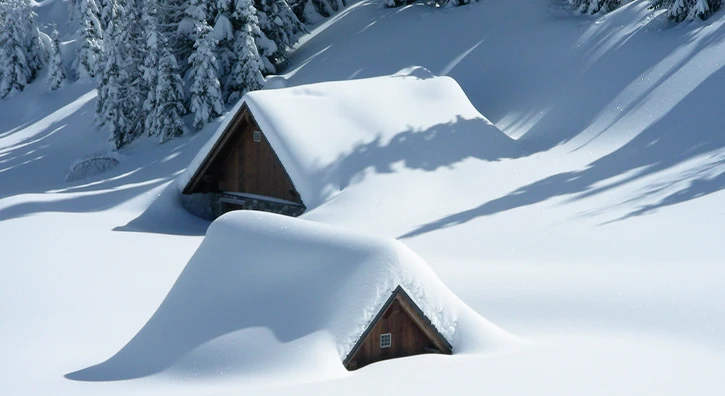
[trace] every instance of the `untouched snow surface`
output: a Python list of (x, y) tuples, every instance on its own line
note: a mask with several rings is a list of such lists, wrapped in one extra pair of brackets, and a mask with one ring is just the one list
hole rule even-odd
[[(256, 372), (284, 376), (303, 367), (308, 380), (339, 376), (346, 371), (341, 363), (396, 287), (401, 285), (438, 330), (452, 345), (457, 355), (475, 352), (496, 352), (515, 339), (481, 317), (458, 299), (444, 286), (425, 262), (402, 243), (388, 238), (375, 237), (304, 220), (261, 212), (241, 211), (226, 214), (212, 223), (204, 240), (155, 314), (139, 333), (119, 352), (105, 363), (68, 375), (72, 380), (105, 381), (143, 377), (163, 371), (182, 377), (207, 374), (222, 366), (227, 373), (240, 373), (247, 376)], [(259, 336), (253, 344), (248, 341)]]
[[(217, 336), (178, 358), (171, 370), (126, 381), (96, 382), (71, 380), (71, 374), (98, 364), (122, 350), (152, 319), (200, 244), (209, 224), (187, 213), (179, 203), (175, 182), (223, 120), (197, 133), (162, 145), (142, 140), (120, 153), (119, 165), (105, 173), (70, 182), (63, 181), (73, 161), (108, 151), (107, 135), (93, 126), (94, 93), (92, 84), (74, 84), (48, 94), (43, 75), (22, 94), (0, 102), (0, 395), (21, 395), (299, 395), (380, 393), (381, 384), (413, 394), (725, 395), (725, 275), (723, 246), (725, 217), (725, 125), (721, 116), (725, 77), (725, 11), (707, 21), (672, 26), (660, 12), (647, 11), (648, 1), (635, 1), (608, 15), (592, 17), (572, 13), (561, 0), (484, 0), (468, 6), (439, 10), (420, 5), (385, 10), (377, 1), (357, 1), (303, 38), (285, 75), (272, 78), (270, 85), (291, 87), (325, 81), (386, 76), (416, 65), (455, 79), (475, 108), (515, 141), (527, 155), (491, 161), (474, 156), (434, 155), (444, 139), (408, 139), (404, 154), (355, 171), (341, 191), (302, 217), (306, 220), (397, 238), (425, 260), (450, 290), (483, 317), (527, 341), (515, 349), (494, 353), (471, 353), (445, 359), (427, 356), (381, 362), (351, 373), (341, 372), (335, 343), (323, 332), (305, 332), (310, 336), (286, 340), (264, 325)], [(49, 0), (37, 7), (42, 26), (66, 16), (65, 2)], [(284, 362), (336, 362), (320, 375)], [(406, 161), (412, 152), (430, 153), (428, 169)], [(58, 24), (68, 50), (73, 24)], [(370, 145), (378, 154), (396, 145)], [(326, 356), (308, 356), (307, 345)], [(253, 345), (276, 346), (257, 353)], [(239, 356), (232, 344), (253, 356)], [(257, 356), (264, 365), (246, 365)]]
[[(329, 82), (253, 92), (246, 95), (229, 114), (235, 114), (246, 102), (290, 177), (308, 210), (314, 209), (348, 186), (361, 171), (371, 168), (377, 173), (393, 173), (392, 164), (399, 161), (406, 167), (435, 172), (441, 165), (441, 159), (457, 157), (456, 162), (469, 157), (489, 161), (521, 156), (521, 152), (513, 140), (499, 130), (475, 109), (457, 83), (449, 77), (436, 77), (423, 68), (407, 68), (391, 76), (336, 82)], [(233, 118), (228, 116), (179, 179), (179, 188), (183, 189)], [(420, 141), (426, 141), (426, 146), (415, 145)]]

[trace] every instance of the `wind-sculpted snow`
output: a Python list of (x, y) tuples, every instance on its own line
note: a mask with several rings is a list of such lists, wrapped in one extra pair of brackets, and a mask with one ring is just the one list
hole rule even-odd
[(225, 371), (243, 375), (253, 371), (307, 370), (315, 367), (316, 377), (332, 376), (345, 372), (341, 362), (397, 285), (404, 287), (437, 329), (453, 346), (455, 353), (494, 351), (514, 339), (508, 334), (478, 315), (447, 289), (423, 260), (401, 243), (394, 240), (360, 234), (308, 221), (259, 212), (241, 211), (226, 214), (212, 224), (202, 244), (154, 315), (132, 340), (114, 356), (104, 363), (69, 375), (71, 379), (97, 381), (116, 380), (142, 377), (166, 370), (172, 375), (208, 375), (222, 365)]

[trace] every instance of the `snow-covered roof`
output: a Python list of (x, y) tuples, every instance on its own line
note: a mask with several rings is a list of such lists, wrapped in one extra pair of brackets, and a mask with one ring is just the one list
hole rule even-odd
[[(300, 359), (313, 366), (342, 368), (342, 361), (398, 285), (403, 288), (457, 353), (479, 349), (490, 350), (500, 345), (507, 333), (485, 320), (454, 295), (423, 260), (404, 245), (393, 239), (367, 235), (302, 219), (255, 211), (235, 211), (223, 215), (212, 223), (202, 243), (154, 315), (132, 341), (104, 365), (106, 370), (118, 372), (133, 371), (133, 375), (148, 374), (167, 368), (194, 349), (195, 359), (214, 359), (206, 355), (220, 349), (235, 357), (236, 364), (244, 366), (251, 361), (263, 366), (277, 364), (266, 360), (302, 354)], [(252, 329), (261, 329), (272, 333), (273, 337), (259, 338)], [(224, 343), (205, 351), (203, 346), (213, 340)], [(314, 340), (305, 344), (303, 354), (298, 349), (300, 340)]]
[[(394, 75), (364, 79), (329, 82), (251, 92), (242, 98), (179, 179), (179, 187), (183, 191), (242, 105), (246, 103), (286, 170), (308, 209), (318, 206), (345, 187), (350, 175), (370, 167), (379, 167), (390, 159), (390, 150), (370, 150), (366, 153), (366, 147), (381, 148), (393, 143), (401, 144), (413, 134), (434, 134), (447, 136), (452, 142), (447, 144), (465, 151), (476, 145), (483, 146), (496, 153), (492, 159), (513, 155), (518, 150), (511, 139), (504, 134), (476, 110), (456, 81), (448, 77), (437, 77), (421, 67), (404, 70)], [(410, 154), (416, 158), (403, 158), (415, 162), (425, 162), (425, 156), (436, 156), (435, 151)], [(341, 161), (353, 153), (357, 154), (354, 161)]]

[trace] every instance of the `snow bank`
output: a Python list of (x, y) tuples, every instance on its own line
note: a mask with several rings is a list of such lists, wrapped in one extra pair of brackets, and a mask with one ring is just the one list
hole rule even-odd
[(72, 379), (93, 380), (109, 380), (141, 377), (162, 371), (194, 376), (208, 374), (223, 365), (224, 371), (241, 373), (313, 370), (305, 376), (334, 376), (345, 372), (341, 362), (395, 288), (401, 284), (432, 323), (451, 344), (455, 354), (496, 349), (511, 338), (504, 331), (482, 318), (447, 289), (423, 260), (398, 241), (360, 234), (304, 220), (255, 211), (235, 211), (222, 216), (211, 225), (203, 242), (157, 311), (139, 333), (119, 352), (105, 363), (70, 375)]
[(104, 154), (91, 156), (81, 160), (77, 160), (73, 162), (65, 179), (67, 181), (72, 181), (105, 172), (113, 168), (119, 164), (120, 156), (115, 152), (109, 151)]
[[(459, 85), (450, 77), (436, 77), (423, 68), (411, 67), (393, 75), (366, 79), (328, 82), (285, 88), (256, 91), (246, 95), (230, 113), (234, 115), (245, 101), (286, 169), (308, 209), (318, 206), (346, 187), (353, 176), (370, 167), (390, 173), (390, 163), (403, 153), (402, 161), (431, 171), (439, 167), (431, 159), (452, 152), (469, 152), (475, 150), (474, 156), (486, 160), (496, 160), (520, 155), (515, 142), (500, 131), (475, 109)], [(179, 188), (184, 188), (232, 119), (228, 114), (226, 119), (179, 179)], [(440, 144), (422, 149), (411, 141), (440, 139)], [(399, 149), (411, 142), (406, 151)]]

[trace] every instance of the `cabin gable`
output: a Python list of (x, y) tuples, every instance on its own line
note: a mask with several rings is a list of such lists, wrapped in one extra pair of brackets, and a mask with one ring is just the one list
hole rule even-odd
[(203, 202), (211, 207), (207, 210), (212, 214), (203, 217), (216, 217), (231, 210), (250, 209), (267, 211), (295, 216), (304, 212), (305, 207), (292, 181), (267, 138), (245, 103), (229, 124), (183, 191), (184, 195), (204, 194), (208, 198)]
[(437, 331), (401, 287), (398, 287), (366, 330), (346, 358), (343, 363), (348, 370), (354, 370), (378, 361), (427, 353), (452, 354), (452, 348), (442, 335)]

